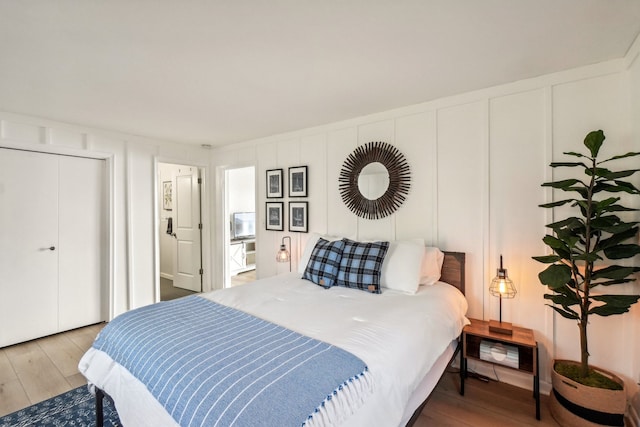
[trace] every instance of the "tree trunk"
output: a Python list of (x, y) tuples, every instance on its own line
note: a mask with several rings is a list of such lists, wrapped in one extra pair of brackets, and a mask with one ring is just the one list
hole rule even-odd
[(587, 341), (587, 320), (583, 318), (579, 324), (580, 334), (581, 357), (580, 376), (584, 377), (588, 376), (589, 371), (588, 358), (589, 357)]

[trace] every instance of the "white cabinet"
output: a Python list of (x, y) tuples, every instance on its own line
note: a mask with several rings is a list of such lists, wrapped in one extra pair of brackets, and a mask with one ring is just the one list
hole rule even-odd
[(255, 239), (244, 239), (242, 240), (232, 240), (230, 243), (230, 265), (231, 275), (235, 275), (247, 271), (255, 269), (256, 251), (256, 243)]
[(104, 266), (103, 257), (105, 213), (105, 161), (6, 149), (0, 149), (0, 259), (0, 347), (102, 321), (106, 318), (102, 303)]

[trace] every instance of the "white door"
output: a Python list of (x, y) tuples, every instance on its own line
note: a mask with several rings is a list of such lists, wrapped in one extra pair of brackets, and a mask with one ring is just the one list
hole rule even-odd
[(58, 268), (58, 157), (44, 154), (0, 148), (0, 347), (58, 332), (58, 290), (57, 286)]
[(59, 216), (59, 287), (60, 307), (59, 322), (60, 330), (67, 330), (96, 323), (106, 319), (101, 302), (107, 300), (106, 295), (102, 296), (102, 273), (101, 269), (106, 231), (104, 227), (106, 217), (104, 180), (105, 174), (105, 160), (59, 156), (60, 167)]
[(195, 167), (181, 167), (175, 178), (175, 188), (173, 204), (174, 210), (174, 219), (173, 230), (175, 234), (176, 246), (174, 261), (174, 273), (173, 286), (198, 292), (202, 292), (201, 257), (201, 224), (199, 170)]

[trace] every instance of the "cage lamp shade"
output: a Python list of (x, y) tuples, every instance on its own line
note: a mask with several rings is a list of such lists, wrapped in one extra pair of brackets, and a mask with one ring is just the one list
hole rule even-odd
[(496, 277), (494, 277), (491, 283), (489, 290), (490, 294), (493, 296), (510, 299), (510, 298), (514, 298), (517, 293), (513, 281), (509, 279), (507, 274), (507, 270), (503, 268), (502, 256), (500, 256), (500, 268), (497, 269)]
[(291, 240), (290, 236), (284, 236), (281, 243), (280, 248), (276, 255), (276, 261), (280, 263), (284, 263), (288, 262), (289, 264), (289, 269), (291, 272), (291, 258), (290, 253), (285, 244), (285, 239), (289, 239), (289, 248), (291, 245)]

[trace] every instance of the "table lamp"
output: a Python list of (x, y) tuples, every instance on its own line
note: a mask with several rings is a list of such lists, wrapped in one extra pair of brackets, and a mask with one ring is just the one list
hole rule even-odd
[(289, 262), (289, 270), (291, 273), (291, 260), (290, 253), (286, 246), (285, 245), (285, 239), (289, 239), (289, 249), (291, 246), (291, 240), (290, 236), (284, 236), (281, 243), (280, 248), (276, 256), (276, 261), (279, 262), (283, 263), (285, 262)]
[(490, 319), (489, 326), (490, 332), (500, 333), (501, 334), (512, 335), (513, 331), (511, 322), (502, 322), (502, 299), (505, 298), (509, 299), (514, 298), (517, 292), (513, 283), (508, 277), (507, 270), (503, 268), (503, 264), (502, 255), (500, 257), (500, 266), (497, 270), (497, 276), (492, 280), (489, 291), (492, 296), (498, 296), (500, 299), (500, 307), (499, 322)]

